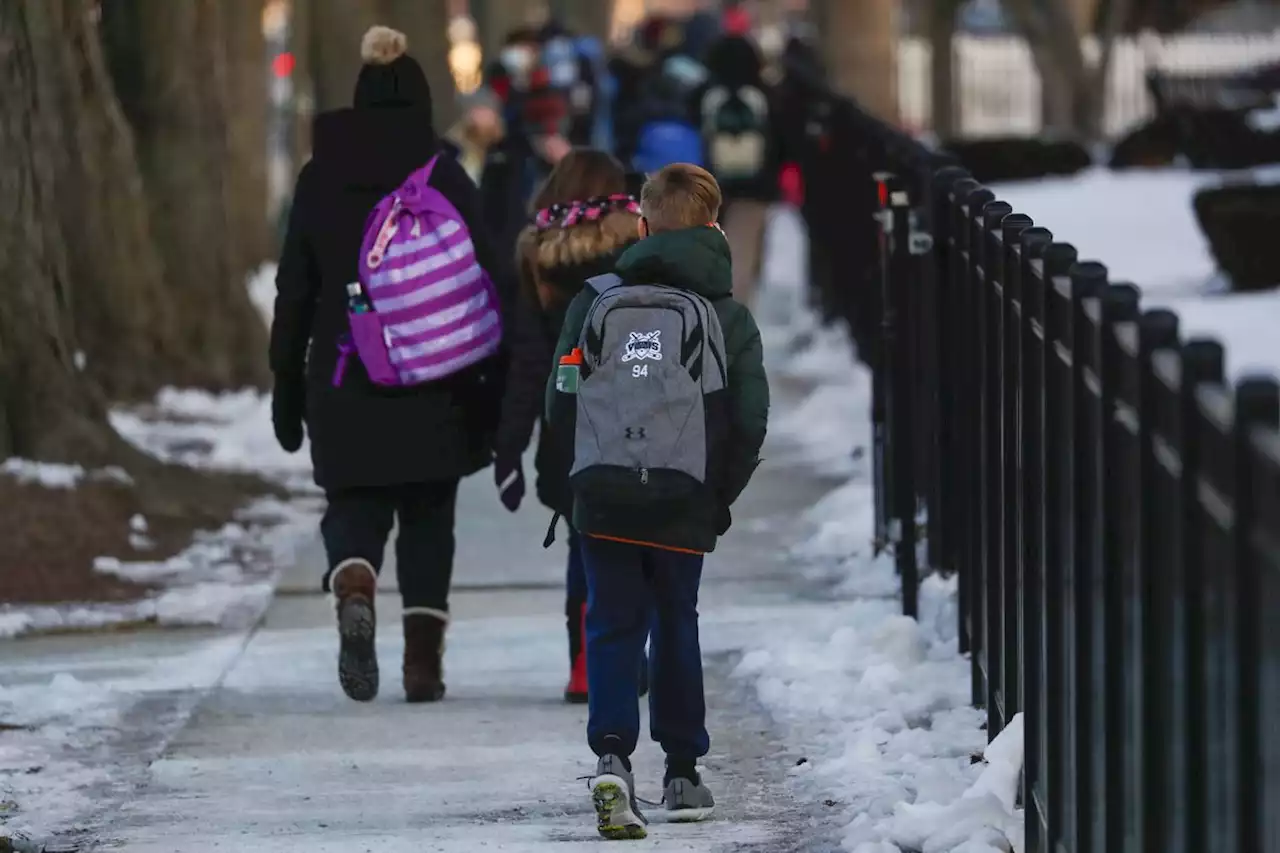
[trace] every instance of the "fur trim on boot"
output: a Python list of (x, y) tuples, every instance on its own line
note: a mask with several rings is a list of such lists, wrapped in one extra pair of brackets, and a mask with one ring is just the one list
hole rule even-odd
[(442, 661), (445, 645), (445, 633), (450, 618), (447, 612), (429, 608), (406, 608), (403, 622), (405, 645), (403, 668), (403, 682), (406, 700), (411, 703), (436, 702), (445, 697), (446, 687), (443, 681), (443, 665)]

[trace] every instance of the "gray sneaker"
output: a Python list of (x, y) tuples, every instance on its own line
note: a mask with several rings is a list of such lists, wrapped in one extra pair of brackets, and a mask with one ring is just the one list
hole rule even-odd
[(597, 816), (597, 826), (599, 834), (609, 840), (634, 840), (647, 838), (647, 822), (637, 805), (633, 775), (618, 757), (612, 754), (599, 757), (596, 774), (589, 784), (593, 803)]
[(695, 822), (704, 820), (711, 816), (715, 805), (714, 799), (708, 787), (701, 782), (677, 777), (668, 782), (664, 789), (663, 804), (668, 813), (668, 820), (672, 822)]

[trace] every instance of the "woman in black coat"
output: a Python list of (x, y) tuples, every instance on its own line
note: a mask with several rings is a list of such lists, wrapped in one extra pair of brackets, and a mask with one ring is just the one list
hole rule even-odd
[[(291, 453), (302, 445), (304, 419), (310, 436), (315, 478), (329, 502), (320, 528), (329, 560), (322, 585), (336, 595), (340, 636), (339, 677), (352, 699), (371, 700), (378, 690), (373, 599), (386, 541), (398, 515), (397, 574), (405, 611), (404, 687), (409, 701), (435, 701), (444, 695), (441, 660), (454, 552), (454, 513), (459, 480), (488, 466), (499, 413), (505, 359), (498, 356), (439, 382), (392, 390), (372, 384), (358, 358), (349, 359), (341, 382), (335, 386), (339, 339), (347, 334), (346, 287), (358, 279), (357, 264), (367, 218), (375, 206), (442, 149), (432, 126), (431, 94), (421, 66), (405, 52), (405, 36), (378, 26), (365, 36), (353, 108), (320, 114), (315, 121), (312, 157), (299, 175), (279, 269), (270, 355), (275, 381), (273, 419), (278, 441)], [(429, 182), (454, 204), (470, 232), (476, 259), (502, 291), (511, 278), (510, 266), (494, 251), (482, 218), (476, 187), (452, 157), (438, 160)]]

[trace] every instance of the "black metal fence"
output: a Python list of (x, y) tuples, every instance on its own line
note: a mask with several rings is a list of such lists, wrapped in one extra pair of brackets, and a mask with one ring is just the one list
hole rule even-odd
[[(1027, 733), (1023, 795), (1031, 853), (1276, 853), (1280, 848), (1280, 386), (1269, 377), (1227, 383), (1221, 343), (1182, 337), (1175, 313), (1143, 309), (1137, 287), (1110, 281), (1106, 270), (980, 186), (945, 158), (830, 94), (813, 97), (801, 155), (812, 191), (806, 202), (819, 287), (830, 315), (847, 318), (863, 359), (873, 366), (878, 546), (892, 550), (902, 579), (904, 612), (916, 615), (919, 552), (932, 570), (959, 575), (961, 649), (972, 657), (974, 702), (987, 709), (991, 738), (1021, 711)], [(836, 214), (848, 229), (839, 243), (823, 223)], [(839, 170), (824, 171), (823, 158), (842, 160)]]

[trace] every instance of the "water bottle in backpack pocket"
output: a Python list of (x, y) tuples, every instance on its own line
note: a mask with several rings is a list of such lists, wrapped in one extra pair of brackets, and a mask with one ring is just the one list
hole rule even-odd
[(453, 204), (428, 182), (439, 154), (376, 206), (368, 219), (358, 264), (359, 281), (348, 286), (349, 339), (339, 340), (339, 362), (332, 384), (341, 385), (348, 356), (357, 354), (373, 384), (391, 387), (413, 386), (452, 376), (497, 353), (502, 337), (500, 307), (494, 285), (477, 260), (466, 224)]
[(588, 283), (599, 294), (589, 311), (580, 342), (583, 374), (576, 395), (573, 454), (570, 480), (575, 497), (593, 512), (640, 512), (656, 520), (681, 516), (695, 503), (718, 499), (727, 424), (727, 372), (722, 331), (715, 310), (707, 300), (697, 294), (661, 285), (623, 285), (615, 275), (592, 278)]
[(757, 178), (763, 171), (767, 163), (769, 139), (769, 109), (767, 97), (758, 87), (748, 86), (731, 89), (721, 86), (714, 86), (703, 96), (702, 105), (703, 134), (706, 140), (708, 167), (719, 181), (751, 180)]

